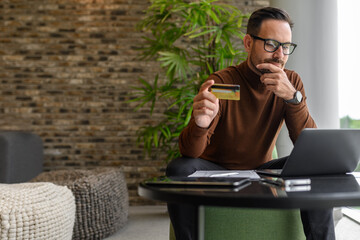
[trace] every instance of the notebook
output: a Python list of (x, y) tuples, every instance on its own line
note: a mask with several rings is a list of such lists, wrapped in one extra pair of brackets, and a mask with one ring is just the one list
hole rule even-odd
[(304, 129), (299, 136), (290, 155), (283, 168), (284, 169), (273, 169), (255, 170), (259, 174), (282, 177), (308, 176), (319, 175), (330, 175), (343, 174), (354, 171), (359, 163), (360, 153), (360, 129)]
[(149, 179), (144, 182), (148, 185), (154, 185), (166, 187), (172, 187), (176, 186), (181, 187), (238, 187), (243, 185), (249, 183), (249, 178), (228, 178), (206, 177), (201, 177), (197, 178), (193, 177), (165, 177)]

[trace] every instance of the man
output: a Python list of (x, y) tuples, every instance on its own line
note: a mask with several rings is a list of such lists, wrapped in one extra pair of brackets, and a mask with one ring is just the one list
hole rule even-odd
[[(296, 49), (296, 44), (292, 43), (292, 28), (293, 24), (287, 13), (280, 9), (268, 7), (255, 11), (248, 20), (247, 33), (243, 40), (248, 56), (246, 61), (235, 67), (230, 67), (212, 74), (202, 86), (194, 99), (193, 108), (193, 115), (188, 125), (181, 134), (179, 140), (179, 147), (184, 158), (175, 159), (167, 167), (167, 176), (186, 176), (197, 170), (252, 169), (275, 168), (282, 168), (286, 158), (271, 160), (273, 148), (284, 120), (287, 126), (291, 140), (295, 142), (301, 131), (305, 128), (316, 128), (316, 124), (312, 118), (307, 107), (305, 93), (302, 81), (297, 73), (284, 68), (289, 56)], [(334, 228), (332, 216), (332, 208), (328, 210), (301, 211), (301, 217), (307, 239), (335, 239)], [(168, 204), (169, 214), (178, 240), (189, 239), (196, 239), (196, 220), (197, 210), (194, 206), (174, 204)], [(214, 83), (240, 84), (241, 101), (221, 100), (217, 99), (209, 90)]]

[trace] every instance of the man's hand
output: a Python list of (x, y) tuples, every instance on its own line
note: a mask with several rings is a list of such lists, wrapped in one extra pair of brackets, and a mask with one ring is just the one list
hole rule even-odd
[(260, 79), (267, 89), (271, 91), (276, 95), (286, 100), (289, 100), (293, 98), (296, 91), (296, 90), (290, 82), (285, 72), (279, 67), (278, 67), (271, 63), (263, 63), (256, 66), (259, 69), (267, 69), (271, 72), (269, 73), (264, 73), (260, 78)]
[(198, 94), (194, 97), (193, 110), (193, 114), (195, 121), (195, 122), (199, 127), (204, 128), (208, 128), (218, 112), (219, 108), (219, 101), (209, 90), (210, 87), (214, 84), (214, 80), (209, 80), (202, 84)]

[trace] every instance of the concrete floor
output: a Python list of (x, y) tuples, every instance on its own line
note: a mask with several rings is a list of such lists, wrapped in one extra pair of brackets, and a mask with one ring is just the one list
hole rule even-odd
[(163, 206), (135, 206), (129, 208), (129, 219), (127, 225), (122, 229), (110, 237), (105, 240), (169, 240), (169, 227), (170, 221), (167, 212), (166, 206), (162, 205)]
[(359, 240), (360, 238), (360, 225), (357, 223), (346, 217), (343, 217), (337, 225), (336, 228), (336, 240)]
[[(129, 212), (129, 220), (127, 225), (122, 229), (110, 237), (105, 240), (169, 240), (169, 220), (166, 208), (166, 206), (137, 206), (135, 207), (130, 207)], [(360, 240), (360, 225), (356, 222), (344, 216), (338, 223), (336, 227), (336, 240)]]

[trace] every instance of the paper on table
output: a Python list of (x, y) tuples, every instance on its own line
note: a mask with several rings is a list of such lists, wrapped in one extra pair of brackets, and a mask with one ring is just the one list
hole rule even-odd
[(256, 179), (260, 179), (260, 176), (253, 170), (215, 170), (207, 171), (199, 170), (188, 176), (189, 177), (217, 177), (236, 178), (243, 178)]
[(359, 184), (360, 186), (360, 172), (353, 172), (349, 173), (346, 173), (354, 176), (356, 180)]
[(350, 172), (352, 173), (347, 173), (352, 175), (356, 178), (360, 178), (360, 172)]

